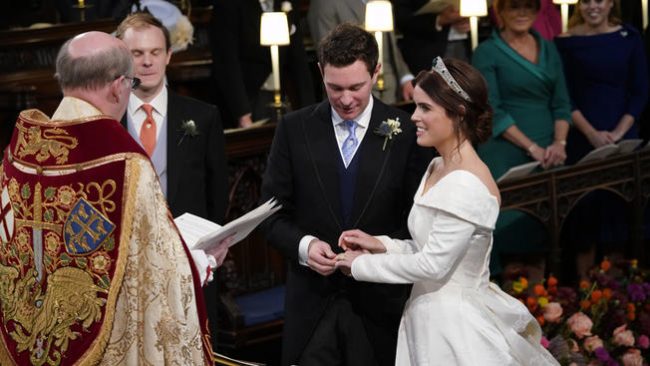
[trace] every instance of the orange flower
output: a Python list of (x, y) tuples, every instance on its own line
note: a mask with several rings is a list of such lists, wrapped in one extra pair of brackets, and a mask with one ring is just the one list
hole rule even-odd
[(636, 307), (634, 303), (628, 303), (627, 306), (627, 312), (635, 313), (634, 312), (636, 311)]
[(603, 292), (603, 296), (606, 300), (610, 300), (612, 296), (612, 290), (610, 288), (606, 288), (601, 292)]
[(541, 316), (537, 316), (536, 319), (540, 326), (543, 326), (545, 323), (545, 319), (543, 315), (539, 315)]
[(600, 266), (601, 270), (605, 271), (605, 272), (609, 270), (611, 267), (611, 262), (605, 257), (601, 263)]
[(636, 318), (636, 314), (633, 312), (628, 312), (627, 315), (627, 319), (631, 321), (634, 321)]
[(533, 287), (533, 292), (538, 296), (543, 296), (546, 294), (546, 290), (542, 284), (538, 284)]
[(602, 297), (602, 295), (603, 295), (601, 290), (594, 290), (591, 294), (591, 300), (595, 303), (599, 301)]
[(580, 305), (581, 309), (586, 310), (590, 309), (591, 303), (589, 300), (585, 299), (580, 301)]
[(520, 276), (519, 281), (524, 289), (528, 288), (528, 281), (525, 277), (521, 277)]
[(532, 297), (528, 297), (526, 300), (526, 304), (527, 306), (530, 310), (532, 312), (536, 310), (538, 303), (536, 298)]
[(558, 282), (558, 279), (555, 277), (551, 275), (552, 276), (549, 276), (547, 283), (548, 286), (551, 287), (557, 286)]
[(579, 285), (580, 289), (585, 290), (587, 290), (590, 286), (590, 285), (589, 281), (583, 280), (581, 280)]

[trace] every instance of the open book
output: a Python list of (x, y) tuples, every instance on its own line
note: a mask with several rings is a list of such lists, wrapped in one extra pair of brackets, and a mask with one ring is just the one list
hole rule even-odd
[(590, 161), (599, 160), (616, 153), (619, 151), (619, 146), (615, 144), (608, 144), (595, 149), (591, 151), (576, 163), (577, 164), (585, 163)]
[(269, 119), (271, 118), (264, 118), (266, 119), (261, 119), (253, 122), (249, 127), (245, 127), (229, 128), (224, 131), (230, 133), (242, 130), (259, 127), (264, 125), (271, 120)]
[(625, 139), (625, 140), (618, 141), (617, 146), (619, 146), (619, 152), (622, 153), (628, 153), (633, 151), (644, 141), (641, 139)]
[(531, 162), (512, 167), (505, 173), (497, 179), (497, 183), (508, 180), (524, 176), (531, 172), (541, 164), (538, 160)]
[(190, 249), (200, 249), (205, 250), (219, 245), (220, 241), (234, 234), (233, 245), (248, 236), (253, 229), (258, 226), (261, 222), (280, 209), (281, 205), (276, 205), (276, 200), (272, 198), (255, 209), (236, 219), (223, 226), (189, 213), (185, 213), (174, 219), (175, 222), (183, 238)]
[(455, 6), (456, 9), (460, 9), (460, 0), (430, 0), (426, 3), (415, 12), (414, 15), (420, 15), (428, 13), (440, 13), (446, 8), (451, 5)]

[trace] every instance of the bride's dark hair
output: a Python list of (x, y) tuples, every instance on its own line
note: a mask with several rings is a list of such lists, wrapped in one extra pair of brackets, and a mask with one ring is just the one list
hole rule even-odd
[(440, 74), (435, 71), (421, 71), (414, 81), (414, 85), (419, 87), (437, 104), (444, 108), (448, 117), (453, 120), (456, 133), (459, 138), (463, 136), (474, 145), (484, 142), (491, 136), (492, 128), (492, 109), (488, 101), (487, 85), (480, 72), (470, 65), (463, 61), (446, 57), (443, 61), (449, 72), (456, 82), (470, 97), (470, 101), (465, 100), (458, 92), (453, 90)]

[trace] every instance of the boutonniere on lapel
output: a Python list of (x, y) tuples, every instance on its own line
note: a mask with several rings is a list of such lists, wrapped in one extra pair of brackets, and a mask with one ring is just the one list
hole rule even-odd
[(185, 137), (187, 136), (194, 137), (200, 134), (200, 133), (197, 128), (196, 123), (192, 120), (182, 121), (180, 131), (183, 131), (183, 134), (181, 138), (178, 143), (179, 147)]
[(384, 121), (376, 128), (375, 133), (380, 136), (384, 136), (384, 143), (381, 151), (385, 151), (386, 146), (389, 140), (392, 140), (392, 138), (402, 132), (401, 127), (400, 129), (401, 124), (398, 117), (394, 119), (388, 119)]

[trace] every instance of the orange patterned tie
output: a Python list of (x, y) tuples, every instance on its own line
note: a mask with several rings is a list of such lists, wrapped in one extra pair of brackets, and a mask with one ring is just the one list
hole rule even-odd
[(140, 132), (140, 139), (145, 150), (150, 157), (152, 156), (155, 149), (156, 143), (156, 124), (152, 115), (153, 107), (149, 104), (143, 104), (142, 108), (146, 113), (146, 117), (141, 127)]

